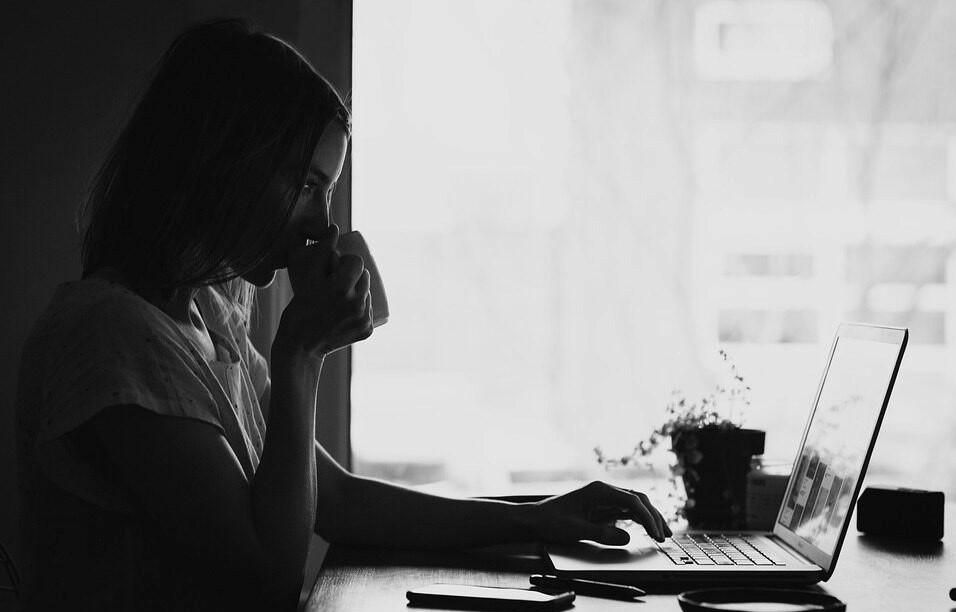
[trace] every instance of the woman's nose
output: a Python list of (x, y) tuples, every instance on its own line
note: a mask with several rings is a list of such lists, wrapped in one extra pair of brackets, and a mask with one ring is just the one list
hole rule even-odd
[(309, 209), (305, 224), (311, 229), (319, 231), (329, 226), (331, 222), (330, 208), (327, 206), (318, 205)]
[(308, 211), (308, 213), (302, 219), (301, 226), (304, 232), (309, 235), (315, 236), (328, 231), (332, 221), (329, 210), (321, 206), (316, 206)]

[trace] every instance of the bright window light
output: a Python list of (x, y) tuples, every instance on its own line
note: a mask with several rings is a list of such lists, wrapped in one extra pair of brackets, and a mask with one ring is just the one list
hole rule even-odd
[(956, 84), (940, 77), (940, 63), (956, 53), (956, 5), (909, 2), (823, 2), (774, 0), (686, 3), (643, 0), (356, 0), (354, 7), (353, 225), (369, 240), (389, 293), (391, 320), (354, 349), (352, 444), (357, 472), (456, 494), (549, 493), (595, 477), (613, 478), (594, 461), (596, 444), (609, 455), (624, 454), (661, 422), (672, 389), (699, 396), (723, 380), (719, 349), (727, 350), (753, 390), (747, 425), (767, 430), (767, 460), (793, 458), (837, 323), (849, 319), (911, 327), (911, 340), (871, 466), (872, 479), (956, 493), (956, 409), (956, 262), (955, 184)]
[(814, 0), (721, 0), (704, 3), (697, 8), (695, 18), (694, 58), (698, 74), (704, 79), (732, 81), (797, 81), (825, 78), (832, 61), (833, 32), (829, 9), (825, 3)]

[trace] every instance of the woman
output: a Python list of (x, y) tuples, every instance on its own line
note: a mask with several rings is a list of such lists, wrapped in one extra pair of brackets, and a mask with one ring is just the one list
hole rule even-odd
[[(613, 525), (616, 518), (639, 520), (658, 540), (671, 533), (645, 495), (595, 483), (571, 493), (530, 504), (443, 498), (352, 475), (342, 468), (314, 441), (316, 388), (325, 356), (372, 334), (369, 276), (360, 258), (336, 251), (338, 230), (329, 217), (329, 203), (348, 148), (350, 114), (331, 86), (289, 45), (238, 20), (220, 20), (189, 28), (168, 49), (153, 81), (107, 159), (84, 206), (83, 279), (61, 285), (25, 344), (18, 395), (18, 444), (21, 470), (28, 609), (292, 609), (299, 589), (311, 530), (333, 542), (395, 547), (461, 547), (521, 540), (627, 542), (627, 534)], [(268, 287), (279, 268), (287, 268), (295, 295), (282, 315), (271, 349), (271, 370), (249, 342), (247, 328), (254, 287)]]

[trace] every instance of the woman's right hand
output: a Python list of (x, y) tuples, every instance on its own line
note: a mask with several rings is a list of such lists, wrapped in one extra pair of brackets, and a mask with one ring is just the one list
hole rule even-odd
[(274, 355), (279, 351), (304, 352), (311, 356), (321, 357), (370, 336), (373, 330), (370, 291), (370, 277), (360, 257), (348, 254), (342, 255), (337, 252), (338, 227), (332, 224), (328, 230), (315, 237), (316, 242), (309, 245), (303, 243), (292, 248), (289, 254), (287, 267), (294, 296), (283, 312), (272, 350)]

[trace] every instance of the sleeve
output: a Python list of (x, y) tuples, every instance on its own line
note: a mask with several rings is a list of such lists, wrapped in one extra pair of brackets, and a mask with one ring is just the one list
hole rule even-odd
[(124, 491), (108, 478), (87, 447), (71, 433), (105, 408), (121, 405), (135, 405), (158, 414), (194, 419), (207, 423), (224, 432), (218, 405), (198, 361), (198, 352), (186, 343), (174, 325), (148, 304), (131, 299), (112, 299), (77, 312), (63, 313), (52, 321), (53, 333), (45, 334), (42, 385), (35, 402), (37, 413), (34, 454), (45, 475), (64, 489), (98, 506), (117, 511), (130, 511), (131, 504)]
[(71, 433), (105, 408), (120, 405), (135, 405), (159, 414), (200, 420), (224, 432), (218, 406), (194, 354), (170, 321), (164, 321), (160, 313), (146, 304), (127, 299), (110, 301), (54, 320), (52, 333), (46, 334), (41, 389), (34, 401), (37, 408), (36, 431), (33, 453), (44, 474), (62, 488), (98, 506), (117, 511), (130, 511), (131, 505), (125, 492), (105, 475), (88, 449)]
[(126, 302), (113, 302), (89, 310), (81, 324), (71, 325), (60, 335), (61, 341), (45, 378), (43, 405), (45, 413), (38, 436), (38, 442), (50, 441), (78, 427), (106, 407), (133, 404), (162, 415), (190, 418), (206, 422), (222, 430), (219, 409), (193, 348), (185, 345), (172, 324), (163, 320), (144, 305)]

